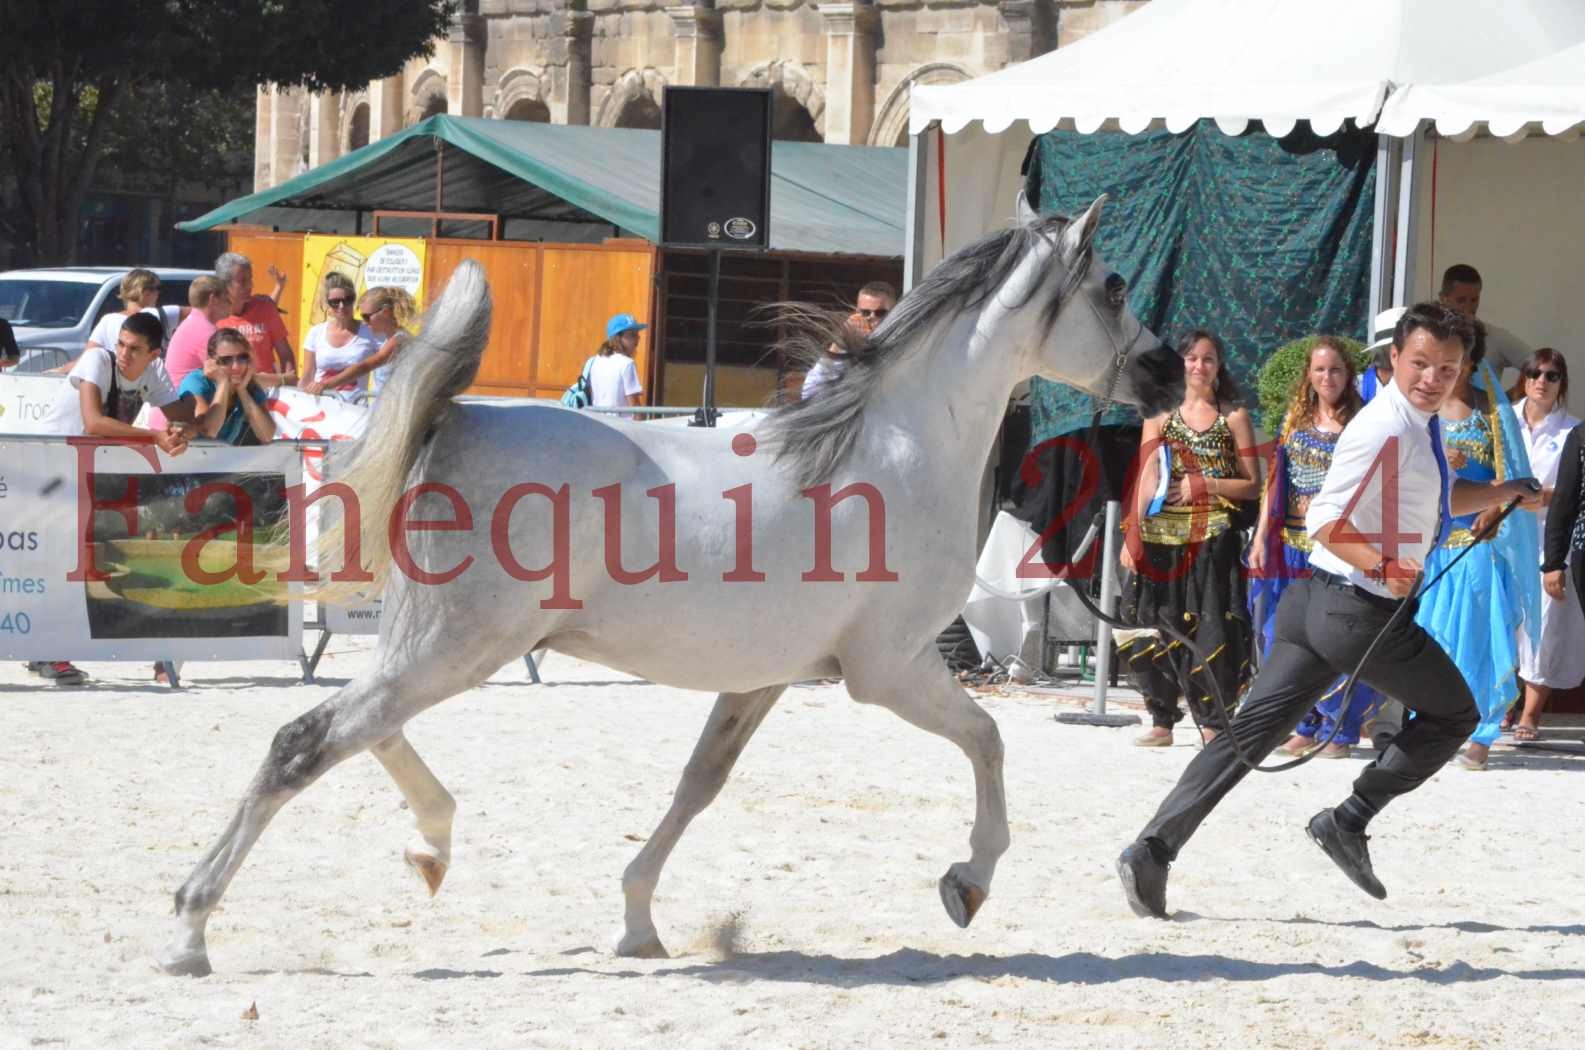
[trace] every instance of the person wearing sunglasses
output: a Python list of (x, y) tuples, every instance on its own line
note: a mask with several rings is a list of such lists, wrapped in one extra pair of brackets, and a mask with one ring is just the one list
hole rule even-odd
[[(886, 281), (873, 281), (863, 286), (857, 296), (854, 310), (847, 319), (846, 324), (849, 330), (861, 336), (868, 336), (896, 306), (897, 296), (895, 289)], [(809, 400), (818, 395), (819, 391), (839, 378), (845, 366), (845, 348), (833, 342), (804, 377), (799, 400)]]
[(360, 322), (357, 312), (358, 296), (353, 282), (344, 274), (334, 271), (326, 274), (323, 283), (326, 320), (311, 328), (304, 342), (302, 371), (308, 380), (302, 384), (303, 391), (316, 395), (327, 393), (343, 400), (356, 401), (365, 386), (357, 366), (376, 352), (380, 344), (368, 326)]
[(190, 372), (182, 381), (179, 393), (193, 397), (199, 435), (235, 445), (265, 444), (274, 439), (276, 425), (266, 409), (267, 393), (257, 381), (250, 345), (244, 334), (235, 328), (219, 328), (209, 339), (206, 350), (207, 358), (204, 367)]
[[(1533, 641), (1528, 631), (1520, 633), (1520, 677), (1525, 685), (1523, 709), (1512, 729), (1515, 742), (1532, 742), (1538, 739), (1539, 721), (1553, 690), (1574, 688), (1585, 678), (1585, 614), (1565, 573), (1559, 568), (1552, 573), (1543, 573), (1543, 591), (1539, 642)], [(1514, 406), (1534, 476), (1542, 483), (1542, 499), (1549, 505), (1558, 482), (1559, 466), (1569, 433), (1582, 422), (1565, 408), (1569, 374), (1563, 356), (1553, 348), (1543, 348), (1532, 352), (1521, 367), (1520, 398)], [(1542, 536), (1546, 534), (1549, 509), (1545, 505), (1535, 513)]]
[(378, 346), (375, 352), (344, 371), (339, 378), (362, 386), (362, 376), (368, 375), (372, 394), (378, 395), (394, 367), (393, 360), (414, 330), (419, 314), (416, 302), (405, 289), (394, 286), (380, 286), (366, 289), (357, 306), (357, 314)]

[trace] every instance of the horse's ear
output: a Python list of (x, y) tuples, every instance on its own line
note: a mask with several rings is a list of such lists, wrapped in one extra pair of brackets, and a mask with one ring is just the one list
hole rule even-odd
[(1031, 206), (1024, 190), (1020, 189), (1017, 193), (1015, 207), (1015, 214), (1017, 222), (1020, 226), (1030, 226), (1039, 220), (1038, 212)]
[(1071, 261), (1077, 258), (1090, 244), (1099, 222), (1103, 207), (1108, 199), (1107, 194), (1101, 194), (1083, 214), (1069, 223), (1062, 236), (1061, 247), (1061, 257), (1066, 261)]

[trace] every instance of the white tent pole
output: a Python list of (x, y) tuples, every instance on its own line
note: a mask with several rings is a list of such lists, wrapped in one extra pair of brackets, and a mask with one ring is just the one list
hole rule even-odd
[(1375, 170), (1375, 198), (1372, 239), (1368, 318), (1373, 320), (1386, 306), (1386, 301), (1393, 293), (1395, 268), (1391, 232), (1396, 223), (1398, 196), (1397, 170), (1401, 153), (1401, 140), (1385, 135), (1378, 135), (1378, 146)]
[(926, 166), (929, 154), (927, 130), (909, 136), (908, 182), (906, 189), (906, 201), (908, 220), (905, 230), (903, 292), (909, 291), (922, 276), (925, 240), (926, 202)]
[(1418, 130), (1403, 141), (1398, 172), (1397, 242), (1395, 251), (1393, 305), (1409, 305), (1414, 294), (1417, 260), (1417, 245), (1420, 223), (1420, 202), (1416, 187), (1416, 162), (1424, 141), (1424, 131)]

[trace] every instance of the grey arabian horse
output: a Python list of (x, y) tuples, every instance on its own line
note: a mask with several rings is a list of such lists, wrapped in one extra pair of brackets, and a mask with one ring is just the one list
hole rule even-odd
[[(670, 686), (720, 692), (666, 815), (622, 876), (627, 911), (618, 955), (664, 957), (650, 905), (663, 865), (689, 822), (714, 799), (747, 741), (790, 682), (841, 675), (853, 699), (879, 705), (960, 747), (972, 764), (977, 800), (968, 861), (950, 864), (939, 889), (950, 918), (965, 927), (985, 900), (1008, 837), (998, 727), (948, 674), (933, 639), (961, 609), (973, 583), (979, 482), (1013, 386), (1038, 374), (1159, 411), (1179, 399), (1182, 366), (1126, 309), (1123, 284), (1090, 250), (1103, 200), (1078, 219), (1029, 218), (944, 260), (901, 302), (821, 399), (776, 410), (737, 433), (620, 422), (556, 407), (452, 402), (475, 376), (489, 327), (489, 292), (477, 265), (460, 266), (375, 406), (367, 435), (331, 460), (331, 473), (357, 495), (359, 518), (345, 518), (361, 559), (376, 582), (329, 585), (326, 598), (384, 584), (384, 617), (376, 654), (366, 673), (278, 731), (231, 822), (175, 896), (176, 934), (158, 960), (170, 974), (207, 974), (206, 920), (270, 819), (294, 796), (343, 759), (371, 749), (408, 800), (417, 828), (404, 856), (434, 894), (448, 870), (454, 801), (402, 734), (408, 720), (534, 649), (549, 648)], [(408, 532), (405, 518), (448, 524)]]

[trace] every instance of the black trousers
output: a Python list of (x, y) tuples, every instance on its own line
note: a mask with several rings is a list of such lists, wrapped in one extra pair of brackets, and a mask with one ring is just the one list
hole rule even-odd
[[(1233, 724), (1195, 757), (1141, 835), (1171, 860), (1215, 806), (1248, 772), (1232, 746), (1234, 733), (1248, 758), (1260, 760), (1289, 735), (1320, 696), (1342, 674), (1350, 673), (1392, 614), (1396, 602), (1368, 594), (1339, 579), (1319, 574), (1292, 584), (1283, 594), (1277, 611), (1274, 644)], [(1417, 787), (1442, 767), (1479, 724), (1479, 713), (1465, 680), (1449, 656), (1407, 613), (1377, 647), (1360, 680), (1416, 712), (1416, 717), (1356, 779), (1353, 792), (1376, 810)]]

